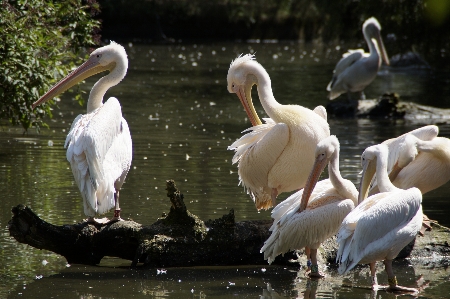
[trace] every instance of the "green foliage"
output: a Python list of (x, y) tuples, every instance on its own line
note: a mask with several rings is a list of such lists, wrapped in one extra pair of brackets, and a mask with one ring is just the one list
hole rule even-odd
[(21, 124), (25, 130), (33, 126), (39, 127), (43, 125), (42, 118), (47, 114), (51, 116), (51, 106), (54, 102), (38, 107), (33, 111), (30, 106), (55, 83), (63, 76), (67, 75), (74, 64), (79, 62), (79, 54), (85, 47), (97, 44), (96, 35), (100, 23), (92, 18), (98, 10), (98, 4), (94, 1), (71, 0), (67, 1), (35, 0), (31, 1), (23, 0), (13, 1), (3, 0), (0, 5), (0, 118), (9, 120), (13, 125)]

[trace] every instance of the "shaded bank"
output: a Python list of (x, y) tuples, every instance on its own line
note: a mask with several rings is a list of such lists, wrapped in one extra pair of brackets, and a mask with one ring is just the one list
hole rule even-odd
[[(69, 263), (92, 265), (99, 264), (104, 256), (118, 257), (132, 261), (131, 265), (142, 263), (149, 267), (164, 267), (230, 265), (262, 265), (267, 264), (259, 250), (270, 234), (269, 228), (271, 224), (271, 220), (254, 220), (235, 222), (233, 209), (229, 214), (217, 219), (204, 222), (187, 210), (183, 200), (183, 196), (176, 187), (174, 181), (170, 180), (167, 185), (168, 196), (172, 204), (169, 213), (147, 227), (132, 221), (123, 221), (102, 227), (84, 223), (72, 225), (55, 226), (42, 220), (30, 209), (21, 205), (13, 208), (13, 217), (8, 224), (10, 234), (18, 241), (40, 249), (50, 250), (65, 257)], [(449, 229), (434, 223), (433, 230), (409, 245), (399, 255), (399, 259), (410, 256), (426, 260), (430, 255), (441, 257), (443, 265), (448, 265), (448, 258), (450, 254), (450, 246), (448, 242), (450, 233)], [(322, 264), (334, 263), (337, 250), (336, 238), (330, 238), (321, 247), (319, 257)], [(276, 263), (287, 264), (296, 256), (293, 252), (276, 258)], [(299, 261), (304, 264), (304, 257), (300, 257)]]
[(107, 39), (129, 40), (138, 39), (145, 41), (177, 41), (181, 39), (247, 40), (252, 39), (302, 40), (306, 41), (321, 40), (326, 42), (334, 40), (362, 40), (361, 25), (365, 19), (374, 16), (380, 21), (389, 53), (404, 53), (412, 49), (424, 55), (425, 59), (431, 62), (449, 58), (445, 50), (450, 44), (450, 7), (444, 0), (416, 1), (385, 1), (381, 3), (377, 1), (361, 2), (340, 0), (336, 1), (312, 0), (280, 1), (257, 1), (225, 0), (205, 1), (171, 0), (167, 1), (157, 0), (145, 1), (99, 0), (102, 12), (98, 17), (103, 21), (102, 36)]

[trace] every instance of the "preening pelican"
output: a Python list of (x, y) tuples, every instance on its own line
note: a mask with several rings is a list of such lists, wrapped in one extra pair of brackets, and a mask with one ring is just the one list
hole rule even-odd
[[(450, 178), (450, 139), (443, 137), (437, 137), (439, 128), (433, 125), (429, 125), (409, 132), (399, 137), (385, 141), (389, 148), (389, 158), (388, 169), (392, 166), (389, 176), (395, 186), (402, 189), (407, 189), (413, 187), (417, 187), (424, 194), (445, 184)], [(378, 192), (378, 186), (374, 183), (369, 193), (370, 195)]]
[[(318, 269), (317, 258), (317, 250), (322, 242), (336, 234), (344, 218), (357, 204), (358, 192), (352, 182), (342, 177), (339, 171), (339, 152), (340, 146), (337, 137), (332, 135), (319, 142), (315, 154), (315, 162), (304, 189), (296, 192), (274, 209), (272, 215), (274, 222), (271, 228), (272, 234), (265, 243), (261, 250), (268, 262), (272, 263), (276, 256), (295, 249), (306, 247), (310, 249), (311, 267), (310, 277), (323, 277)], [(322, 171), (328, 164), (329, 178), (316, 183)], [(284, 210), (283, 216), (278, 215)]]
[(62, 93), (79, 82), (91, 76), (104, 71), (109, 71), (109, 74), (98, 80), (91, 90), (87, 105), (87, 113), (83, 115), (78, 115), (73, 122), (65, 143), (67, 150), (67, 159), (70, 163), (74, 178), (82, 194), (84, 205), (84, 210), (89, 222), (100, 221), (92, 217), (108, 212), (111, 208), (115, 207), (115, 213), (111, 221), (120, 221), (119, 191), (129, 170), (132, 159), (132, 142), (128, 124), (122, 116), (120, 102), (115, 98), (109, 98), (107, 102), (103, 103), (103, 96), (109, 88), (118, 84), (126, 74), (128, 63), (125, 49), (120, 45), (111, 41), (111, 44), (97, 49), (91, 53), (88, 60), (54, 86), (37, 101), (33, 104), (33, 108), (45, 102)]
[[(345, 274), (359, 263), (364, 264), (369, 262), (372, 279), (372, 288), (378, 289), (375, 265), (376, 261), (384, 260), (385, 268), (388, 276), (389, 290), (407, 292), (416, 292), (416, 289), (398, 286), (397, 281), (392, 269), (392, 261), (404, 247), (414, 239), (420, 230), (422, 222), (422, 195), (419, 189), (414, 187), (406, 190), (397, 188), (389, 181), (387, 169), (388, 149), (387, 144), (380, 144), (366, 148), (361, 157), (363, 169), (358, 199), (359, 205), (345, 217), (337, 235), (339, 246), (337, 260), (340, 274)], [(375, 170), (373, 161), (376, 161), (376, 176), (381, 193), (373, 195), (366, 199), (368, 189), (372, 174)]]
[[(317, 143), (330, 135), (329, 126), (326, 119), (326, 109), (321, 105), (312, 110), (298, 105), (283, 105), (277, 102), (272, 93), (270, 77), (264, 68), (254, 60), (254, 55), (248, 54), (237, 58), (231, 63), (227, 77), (229, 93), (236, 93), (245, 109), (253, 127), (245, 131), (250, 131), (227, 148), (236, 151), (232, 161), (234, 165), (238, 161), (238, 173), (241, 182), (254, 201), (257, 209), (267, 209), (275, 205), (277, 195), (282, 192), (287, 192), (303, 188), (314, 161), (314, 153)], [(256, 83), (258, 95), (265, 111), (271, 119), (265, 119), (266, 124), (262, 124), (254, 108), (251, 97), (251, 89)]]
[(364, 98), (363, 91), (375, 78), (383, 60), (389, 66), (389, 60), (380, 33), (381, 27), (378, 21), (373, 17), (366, 20), (363, 25), (362, 29), (364, 37), (369, 48), (369, 53), (365, 53), (363, 49), (351, 50), (344, 54), (342, 59), (337, 63), (331, 80), (327, 87), (327, 91), (330, 91), (329, 96), (330, 100), (334, 99), (343, 93), (356, 92), (361, 92), (361, 97)]

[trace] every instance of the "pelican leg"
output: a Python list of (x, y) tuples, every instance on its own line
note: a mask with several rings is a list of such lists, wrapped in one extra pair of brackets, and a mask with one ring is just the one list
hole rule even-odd
[(312, 266), (311, 257), (311, 251), (309, 247), (305, 247), (305, 254), (307, 258), (307, 272), (310, 271), (311, 271), (311, 264)]
[(319, 271), (318, 267), (317, 256), (317, 249), (310, 249), (311, 257), (311, 263), (312, 263), (311, 267), (311, 271), (308, 273), (306, 274), (311, 278), (321, 278), (325, 277), (325, 275)]
[(376, 274), (376, 262), (371, 262), (373, 263), (369, 263), (371, 276), (372, 288), (373, 290), (377, 290), (381, 287), (378, 284)]
[(400, 286), (397, 284), (397, 280), (392, 268), (392, 260), (384, 260), (385, 270), (387, 273), (389, 285), (387, 289), (386, 290), (388, 291), (404, 293), (417, 293), (418, 291), (417, 289), (413, 288), (409, 288)]
[(361, 91), (360, 94), (360, 100), (366, 100), (366, 97), (364, 91)]
[(115, 201), (115, 206), (114, 217), (107, 223), (113, 223), (119, 221), (123, 221), (123, 220), (120, 216), (120, 212), (121, 210), (119, 206), (119, 190), (116, 190), (116, 191), (114, 195)]

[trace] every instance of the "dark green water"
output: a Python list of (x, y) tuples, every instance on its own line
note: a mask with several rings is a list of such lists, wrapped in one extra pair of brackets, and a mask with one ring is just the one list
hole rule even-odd
[[(149, 225), (171, 206), (165, 192), (165, 181), (173, 178), (184, 195), (189, 210), (204, 220), (220, 217), (234, 207), (237, 220), (270, 218), (270, 212), (257, 212), (253, 203), (238, 183), (237, 166), (230, 163), (234, 153), (226, 149), (250, 124), (237, 97), (226, 92), (226, 76), (230, 62), (239, 54), (253, 52), (271, 76), (275, 97), (283, 104), (298, 104), (311, 108), (328, 103), (326, 88), (335, 64), (345, 48), (289, 43), (262, 44), (223, 43), (219, 44), (184, 44), (141, 46), (125, 45), (130, 59), (128, 74), (121, 84), (111, 89), (107, 94), (120, 100), (133, 137), (133, 165), (121, 192), (122, 216)], [(19, 298), (231, 298), (300, 298), (314, 295), (318, 298), (395, 298), (390, 294), (379, 292), (376, 296), (369, 289), (344, 287), (350, 284), (368, 285), (368, 268), (362, 267), (345, 277), (338, 276), (332, 265), (328, 271), (328, 277), (315, 285), (305, 278), (297, 265), (288, 268), (264, 265), (244, 267), (170, 268), (158, 273), (157, 269), (129, 269), (129, 261), (106, 258), (96, 267), (69, 265), (61, 257), (20, 244), (9, 236), (7, 223), (11, 217), (10, 208), (20, 203), (28, 205), (44, 219), (54, 224), (77, 223), (84, 217), (81, 199), (65, 156), (64, 141), (73, 118), (86, 111), (66, 94), (54, 112), (54, 119), (49, 121), (50, 129), (43, 129), (39, 136), (32, 131), (23, 136), (20, 128), (3, 127), (0, 139), (0, 192), (2, 196), (0, 215), (0, 297)], [(341, 144), (341, 173), (357, 185), (359, 178), (361, 153), (368, 146), (396, 136), (425, 124), (407, 121), (339, 119), (329, 119), (331, 133), (337, 135)], [(366, 90), (366, 97), (374, 98), (386, 91), (398, 92), (404, 100), (450, 109), (450, 78), (448, 70), (423, 71), (383, 69), (375, 81)], [(400, 283), (415, 287), (421, 274), (428, 287), (421, 292), (421, 298), (446, 298), (450, 292), (449, 274), (431, 261), (428, 268), (415, 266), (413, 261), (402, 261), (394, 265)], [(450, 226), (448, 192), (449, 184), (424, 195), (423, 212), (443, 225)], [(441, 136), (450, 137), (450, 125), (439, 125)], [(90, 79), (80, 87), (88, 92), (96, 79)], [(387, 280), (380, 264), (378, 280), (381, 284)], [(257, 103), (258, 114), (264, 115), (261, 106)], [(273, 291), (266, 290), (269, 282)]]

